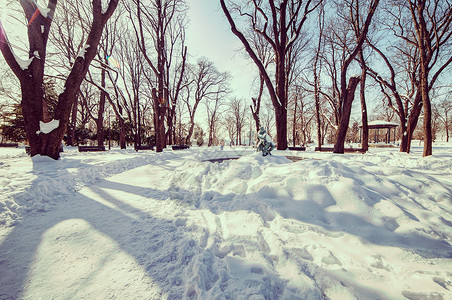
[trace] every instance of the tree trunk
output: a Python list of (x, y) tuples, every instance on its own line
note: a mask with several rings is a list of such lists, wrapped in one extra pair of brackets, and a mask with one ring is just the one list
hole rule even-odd
[(194, 129), (194, 121), (191, 121), (190, 126), (187, 137), (186, 138), (186, 142), (185, 140), (186, 145), (190, 145), (191, 141), (191, 139)]
[(119, 130), (120, 144), (120, 148), (122, 149), (126, 149), (126, 136), (125, 123), (123, 118), (119, 118)]
[(286, 150), (287, 148), (287, 110), (285, 108), (276, 110), (275, 111), (276, 128), (277, 132), (277, 149), (280, 150)]
[(281, 53), (276, 55), (277, 59), (276, 65), (277, 63), (276, 86), (276, 91), (277, 99), (271, 99), (274, 104), (277, 136), (277, 150), (287, 150), (287, 99), (286, 78), (285, 59), (284, 61), (285, 54)]
[(446, 138), (446, 142), (449, 142), (449, 130), (448, 117), (448, 113), (446, 108), (445, 113), (445, 122)]
[(401, 142), (399, 151), (402, 152), (408, 152), (408, 140), (407, 127), (406, 125), (407, 121), (406, 119), (402, 120), (402, 118), (400, 118), (401, 132), (402, 136), (401, 137)]
[(97, 132), (97, 144), (99, 147), (104, 145), (104, 115), (106, 98), (106, 94), (104, 90), (106, 86), (106, 73), (105, 69), (102, 69), (101, 74), (101, 87), (103, 88), (100, 93), (100, 98), (99, 102), (98, 115), (96, 122)]
[(410, 115), (408, 119), (407, 133), (406, 152), (410, 154), (411, 143), (415, 128), (416, 128), (419, 116), (420, 116), (422, 110), (422, 106), (421, 97), (419, 92), (417, 92), (415, 98)]
[(368, 123), (367, 109), (365, 95), (365, 86), (367, 74), (366, 69), (366, 65), (362, 49), (359, 52), (359, 58), (361, 63), (362, 71), (360, 86), (360, 98), (361, 102), (362, 124), (362, 131), (361, 144), (361, 148), (367, 151), (369, 146), (368, 143), (369, 134)]
[(261, 126), (260, 121), (260, 115), (259, 117), (260, 111), (260, 107), (264, 86), (264, 77), (261, 75), (259, 75), (260, 80), (258, 96), (257, 98), (252, 98), (253, 106), (250, 105), (251, 110), (254, 121), (255, 121), (256, 131), (257, 132), (259, 131)]
[(316, 117), (317, 129), (317, 133), (318, 147), (320, 148), (323, 144), (323, 139), (321, 129), (320, 110), (320, 96), (319, 85), (316, 67), (315, 66), (314, 75), (314, 85), (315, 101)]
[[(90, 30), (85, 44), (83, 56), (78, 55), (64, 85), (64, 91), (60, 94), (54, 115), (54, 121), (60, 123), (51, 131), (46, 133), (40, 131), (40, 120), (47, 122), (43, 90), (43, 81), (46, 53), (47, 42), (53, 15), (55, 11), (57, 0), (49, 0), (47, 17), (41, 14), (28, 27), (28, 38), (31, 63), (25, 70), (20, 67), (16, 60), (0, 22), (0, 40), (7, 42), (0, 43), (0, 49), (8, 64), (18, 78), (21, 84), (22, 98), (21, 104), (25, 122), (25, 128), (30, 147), (30, 155), (33, 156), (38, 154), (58, 159), (60, 146), (67, 128), (71, 111), (81, 84), (88, 70), (90, 64), (97, 52), (97, 48), (105, 25), (118, 5), (118, 1), (114, 0), (109, 1), (107, 9), (102, 9), (102, 2), (98, 0), (93, 1), (93, 17)], [(37, 7), (34, 1), (20, 1), (26, 17), (30, 19), (36, 11)]]
[(349, 123), (352, 105), (354, 98), (354, 94), (357, 86), (360, 81), (360, 77), (352, 77), (349, 79), (349, 83), (344, 96), (343, 95), (343, 100), (342, 115), (337, 133), (337, 137), (334, 148), (334, 153), (344, 153), (344, 145)]
[(75, 101), (72, 108), (71, 119), (71, 124), (70, 129), (67, 134), (67, 143), (65, 143), (69, 146), (74, 146), (74, 141), (76, 129), (77, 122), (78, 102), (78, 96), (75, 100)]
[(295, 105), (293, 117), (292, 131), (293, 145), (295, 148), (296, 144), (296, 121), (297, 105), (297, 96), (295, 99)]
[(424, 127), (424, 142), (423, 157), (432, 155), (432, 145), (433, 141), (432, 128), (432, 119), (431, 104), (428, 92), (423, 95), (423, 99), (424, 121), (423, 123)]
[(165, 143), (165, 139), (164, 110), (164, 105), (161, 104), (164, 100), (160, 98), (156, 89), (154, 88), (152, 91), (153, 98), (154, 104), (154, 120), (155, 132), (156, 148), (156, 152), (162, 152), (165, 147), (166, 147)]
[(168, 127), (167, 131), (165, 135), (166, 139), (166, 144), (168, 145), (172, 145), (173, 143), (173, 138), (172, 140), (174, 127), (173, 122), (174, 118), (172, 109), (168, 109), (167, 120), (167, 127)]

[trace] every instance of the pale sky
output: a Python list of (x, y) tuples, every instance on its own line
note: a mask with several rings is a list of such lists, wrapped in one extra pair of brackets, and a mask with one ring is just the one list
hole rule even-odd
[(247, 58), (247, 54), (242, 51), (238, 54), (237, 50), (242, 49), (242, 45), (240, 41), (231, 31), (229, 24), (220, 7), (219, 1), (205, 0), (188, 0), (190, 7), (188, 15), (190, 22), (187, 34), (187, 38), (188, 52), (195, 57), (200, 57), (204, 56), (213, 61), (220, 72), (229, 71), (232, 76), (232, 80), (231, 85), (234, 90), (233, 95), (242, 98), (250, 99), (253, 94), (249, 92), (254, 79), (257, 74), (257, 68), (251, 60)]

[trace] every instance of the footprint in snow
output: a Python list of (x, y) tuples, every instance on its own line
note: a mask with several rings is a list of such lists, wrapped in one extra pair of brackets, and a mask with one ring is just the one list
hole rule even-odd
[(371, 267), (385, 270), (390, 271), (388, 272), (392, 271), (392, 267), (388, 264), (387, 264), (382, 255), (374, 255), (370, 257), (371, 263)]
[(331, 252), (330, 251), (329, 255), (322, 258), (322, 262), (328, 265), (337, 265), (342, 266), (342, 264), (336, 256)]
[(438, 277), (434, 277), (433, 280), (436, 283), (444, 288), (444, 289), (449, 290), (452, 285), (452, 282), (444, 279), (445, 278)]
[(305, 260), (314, 261), (314, 258), (308, 250), (307, 250), (305, 246), (304, 248), (293, 248), (292, 250), (296, 255)]

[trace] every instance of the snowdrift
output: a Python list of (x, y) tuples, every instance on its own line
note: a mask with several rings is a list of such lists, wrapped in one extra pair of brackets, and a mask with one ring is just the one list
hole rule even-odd
[[(436, 148), (432, 157), (421, 158), (419, 153), (401, 154), (394, 150), (374, 149), (365, 154), (334, 155), (329, 153), (274, 151), (272, 156), (263, 157), (249, 149), (195, 148), (178, 152), (168, 151), (161, 153), (112, 150), (102, 153), (79, 153), (74, 149), (66, 149), (60, 161), (28, 157), (17, 149), (0, 153), (0, 184), (2, 196), (0, 200), (0, 297), (9, 298), (227, 299), (448, 299), (452, 297), (452, 147)], [(293, 162), (285, 156), (301, 156), (302, 160)]]

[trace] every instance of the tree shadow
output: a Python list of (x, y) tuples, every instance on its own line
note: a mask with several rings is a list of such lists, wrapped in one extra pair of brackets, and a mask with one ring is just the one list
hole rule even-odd
[[(102, 236), (114, 241), (122, 251), (129, 255), (140, 267), (148, 280), (148, 298), (160, 298), (177, 299), (183, 296), (186, 288), (183, 283), (185, 269), (193, 263), (194, 258), (202, 258), (206, 249), (193, 233), (195, 229), (190, 227), (183, 219), (169, 219), (146, 212), (138, 206), (130, 204), (140, 197), (141, 205), (146, 205), (146, 200), (151, 198), (161, 201), (163, 205), (170, 202), (186, 206), (187, 209), (198, 210), (196, 206), (171, 196), (175, 191), (171, 188), (164, 190), (115, 182), (107, 179), (86, 187), (49, 212), (43, 213), (32, 213), (25, 216), (22, 223), (15, 226), (9, 234), (0, 244), (0, 299), (16, 299), (24, 296), (24, 290), (31, 284), (30, 273), (37, 261), (37, 253), (41, 246), (45, 235), (67, 221), (80, 220)], [(374, 225), (367, 220), (350, 213), (328, 211), (327, 209), (332, 203), (319, 204), (311, 201), (299, 201), (289, 197), (263, 198), (259, 192), (247, 194), (222, 194), (215, 191), (209, 191), (199, 195), (185, 189), (177, 189), (176, 194), (192, 194), (202, 200), (201, 208), (208, 209), (215, 214), (219, 214), (223, 211), (249, 210), (261, 215), (264, 221), (270, 221), (278, 214), (285, 218), (293, 219), (317, 226), (333, 232), (345, 232), (377, 245), (399, 247), (429, 258), (452, 258), (452, 248), (449, 243), (412, 233), (404, 235), (395, 232), (396, 225), (388, 227)], [(105, 259), (89, 273), (84, 276), (82, 284), (89, 284), (109, 262), (108, 257), (101, 256)], [(234, 201), (233, 205), (222, 205), (214, 202), (220, 199)], [(252, 272), (248, 265), (240, 265), (240, 259), (235, 268)], [(159, 166), (169, 172), (175, 167), (162, 162)], [(250, 198), (254, 201), (240, 201), (240, 197)], [(41, 171), (38, 166), (35, 171), (39, 178)], [(261, 276), (268, 275), (266, 270)], [(68, 297), (78, 296), (72, 293)], [(61, 176), (64, 170), (60, 170)]]
[[(384, 218), (384, 226), (373, 225), (370, 220), (347, 212), (331, 212), (326, 209), (335, 203), (333, 199), (319, 204), (312, 201), (301, 201), (288, 197), (262, 198), (260, 192), (243, 195), (255, 200), (251, 201), (238, 201), (230, 200), (226, 205), (220, 205), (229, 199), (240, 198), (241, 194), (222, 194), (215, 191), (208, 191), (202, 194), (191, 196), (195, 198), (200, 198), (200, 202), (195, 202), (191, 208), (195, 210), (201, 208), (208, 209), (215, 214), (219, 214), (223, 211), (232, 211), (249, 210), (261, 215), (266, 222), (273, 219), (276, 213), (285, 218), (293, 219), (321, 227), (331, 232), (344, 232), (359, 237), (369, 243), (383, 246), (398, 247), (414, 252), (426, 258), (452, 258), (452, 247), (447, 241), (434, 239), (414, 232), (404, 234), (395, 232), (399, 225), (393, 218)], [(146, 198), (155, 193), (152, 189), (140, 188), (133, 192)], [(109, 188), (125, 191), (130, 191), (132, 187), (126, 184), (111, 183)], [(369, 192), (373, 199), (365, 202), (373, 205), (385, 197), (370, 190)], [(403, 212), (412, 220), (419, 221), (415, 216), (399, 206)], [(322, 192), (322, 197), (335, 199), (326, 188)], [(177, 194), (193, 194), (192, 191), (178, 189)], [(266, 187), (265, 194), (277, 195), (277, 191), (269, 192), (270, 187)], [(171, 195), (171, 190), (167, 190), (168, 195)], [(220, 200), (219, 204), (214, 200)]]
[[(75, 237), (79, 234), (74, 231), (74, 236), (65, 236), (64, 232), (56, 233), (57, 238), (50, 243), (60, 243), (75, 243), (82, 254), (87, 250), (83, 248), (89, 238), (107, 241), (110, 248), (106, 253), (102, 246), (97, 249), (99, 257), (97, 268), (86, 266), (87, 271), (74, 288), (83, 288), (82, 284), (92, 284), (92, 279), (104, 276), (101, 270), (109, 266), (110, 256), (115, 256), (117, 252), (123, 251), (139, 265), (144, 275), (149, 278), (148, 284), (155, 286), (147, 288), (148, 298), (162, 298), (175, 299), (180, 298), (184, 291), (184, 286), (178, 286), (177, 282), (182, 283), (183, 268), (178, 268), (181, 257), (187, 258), (186, 253), (180, 253), (181, 249), (196, 254), (196, 243), (190, 233), (174, 220), (157, 217), (123, 201), (113, 193), (105, 192), (114, 186), (118, 188), (120, 184), (103, 179), (94, 185), (86, 187), (61, 203), (57, 203), (53, 209), (47, 212), (30, 212), (24, 215), (21, 223), (14, 226), (0, 244), (0, 299), (18, 299), (26, 296), (25, 291), (32, 283), (31, 277), (41, 281), (41, 274), (32, 274), (41, 269), (35, 266), (39, 263), (39, 257), (46, 256), (46, 252), (41, 254), (43, 243), (49, 242), (44, 237), (67, 226), (77, 226), (73, 229), (91, 233), (84, 238)], [(119, 187), (130, 196), (150, 198), (157, 194), (159, 200), (164, 200), (165, 191), (128, 185)], [(37, 163), (32, 172), (37, 176), (35, 183), (46, 179), (43, 175), (48, 167), (41, 167)], [(57, 286), (56, 291), (47, 291), (55, 297), (68, 298), (76, 296), (74, 291), (66, 290), (66, 295), (56, 294), (60, 291)], [(64, 169), (57, 169), (58, 176), (68, 175)], [(80, 263), (87, 263), (83, 258), (79, 256)], [(55, 276), (63, 274), (65, 270), (60, 270)], [(47, 255), (61, 255), (58, 251)], [(45, 282), (35, 283), (47, 286)], [(118, 249), (111, 248), (115, 243)], [(88, 195), (82, 194), (88, 190)], [(70, 281), (70, 275), (65, 274)], [(80, 255), (75, 253), (68, 256)], [(93, 255), (87, 252), (87, 256)], [(52, 262), (58, 261), (52, 258)]]

